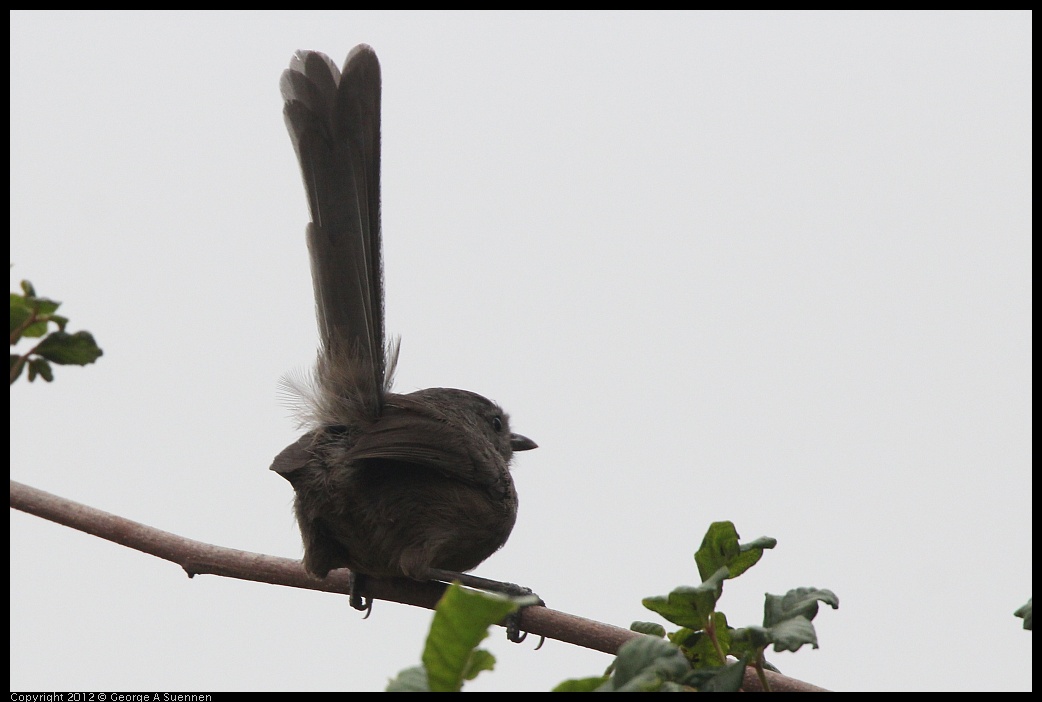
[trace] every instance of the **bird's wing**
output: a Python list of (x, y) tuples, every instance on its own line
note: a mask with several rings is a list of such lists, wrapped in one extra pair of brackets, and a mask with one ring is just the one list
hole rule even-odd
[[(500, 471), (489, 469), (489, 461), (504, 461), (492, 448), (472, 439), (470, 426), (439, 415), (434, 408), (417, 403), (407, 402), (399, 395), (395, 395), (393, 400), (386, 405), (383, 414), (360, 435), (345, 456), (345, 460), (381, 459), (427, 467), (447, 477), (473, 485), (490, 486), (503, 480)], [(475, 454), (480, 450), (487, 450), (487, 453)]]

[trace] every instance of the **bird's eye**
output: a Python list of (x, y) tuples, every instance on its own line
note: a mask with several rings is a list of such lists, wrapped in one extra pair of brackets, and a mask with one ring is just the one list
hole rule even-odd
[(497, 416), (492, 418), (492, 424), (494, 431), (498, 433), (502, 431), (503, 427), (502, 420)]

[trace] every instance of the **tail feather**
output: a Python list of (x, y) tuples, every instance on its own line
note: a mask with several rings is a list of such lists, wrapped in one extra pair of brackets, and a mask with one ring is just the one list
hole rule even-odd
[(341, 73), (326, 55), (316, 52), (297, 52), (279, 82), (284, 101), (284, 116), (301, 168), (311, 216), (307, 231), (321, 341), (318, 380), (323, 392), (333, 396), (351, 395), (378, 414), (391, 377), (385, 348), (380, 220), (380, 114), (381, 82), (379, 62), (371, 48), (362, 44), (351, 51)]

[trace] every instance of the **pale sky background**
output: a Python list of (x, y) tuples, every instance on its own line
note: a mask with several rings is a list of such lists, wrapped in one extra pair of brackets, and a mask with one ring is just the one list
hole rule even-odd
[[(761, 623), (763, 594), (808, 585), (833, 589), (842, 605), (815, 620), (821, 648), (772, 656), (784, 673), (838, 690), (1029, 690), (1032, 638), (1011, 613), (1031, 596), (1031, 14), (1019, 13), (59, 13), (11, 15), (11, 286), (26, 277), (104, 348), (104, 358), (88, 368), (58, 367), (54, 384), (18, 382), (11, 390), (11, 477), (33, 486), (194, 539), (271, 555), (301, 556), (289, 484), (267, 469), (273, 456), (299, 435), (277, 393), (280, 376), (310, 366), (317, 340), (304, 235), (307, 213), (298, 167), (282, 119), (278, 80), (295, 49), (322, 49), (339, 64), (357, 42), (373, 44), (383, 65), (383, 220), (388, 332), (403, 338), (397, 390), (460, 386), (496, 399), (541, 447), (515, 461), (521, 511), (511, 541), (475, 572), (529, 585), (556, 609), (622, 626), (656, 618), (639, 600), (699, 580), (691, 557), (710, 521), (732, 519), (745, 541), (767, 534), (780, 540), (757, 567), (726, 587), (722, 607), (733, 626)], [(399, 670), (418, 663), (430, 612), (380, 601), (366, 622), (339, 596), (208, 576), (187, 579), (177, 565), (15, 511), (11, 512), (11, 690), (380, 690)], [(546, 690), (564, 679), (600, 673), (610, 657), (557, 642), (513, 646), (496, 630), (488, 644), (499, 660), (470, 690)]]

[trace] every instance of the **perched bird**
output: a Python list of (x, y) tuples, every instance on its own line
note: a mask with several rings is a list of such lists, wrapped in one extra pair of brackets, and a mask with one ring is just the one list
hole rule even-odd
[(378, 59), (369, 45), (352, 49), (341, 72), (324, 53), (298, 51), (280, 80), (285, 119), (301, 168), (311, 216), (307, 234), (321, 343), (312, 382), (296, 385), (306, 411), (307, 433), (276, 456), (270, 468), (289, 480), (295, 492), (295, 513), (303, 537), (305, 569), (321, 578), (334, 568), (347, 567), (357, 575), (446, 580), (475, 567), (504, 545), (515, 523), (519, 500), (508, 468), (514, 452), (536, 448), (534, 441), (511, 431), (508, 416), (497, 404), (475, 393), (459, 389), (433, 388), (406, 394), (390, 392), (398, 345), (385, 343), (380, 218), (380, 119), (381, 77)]

